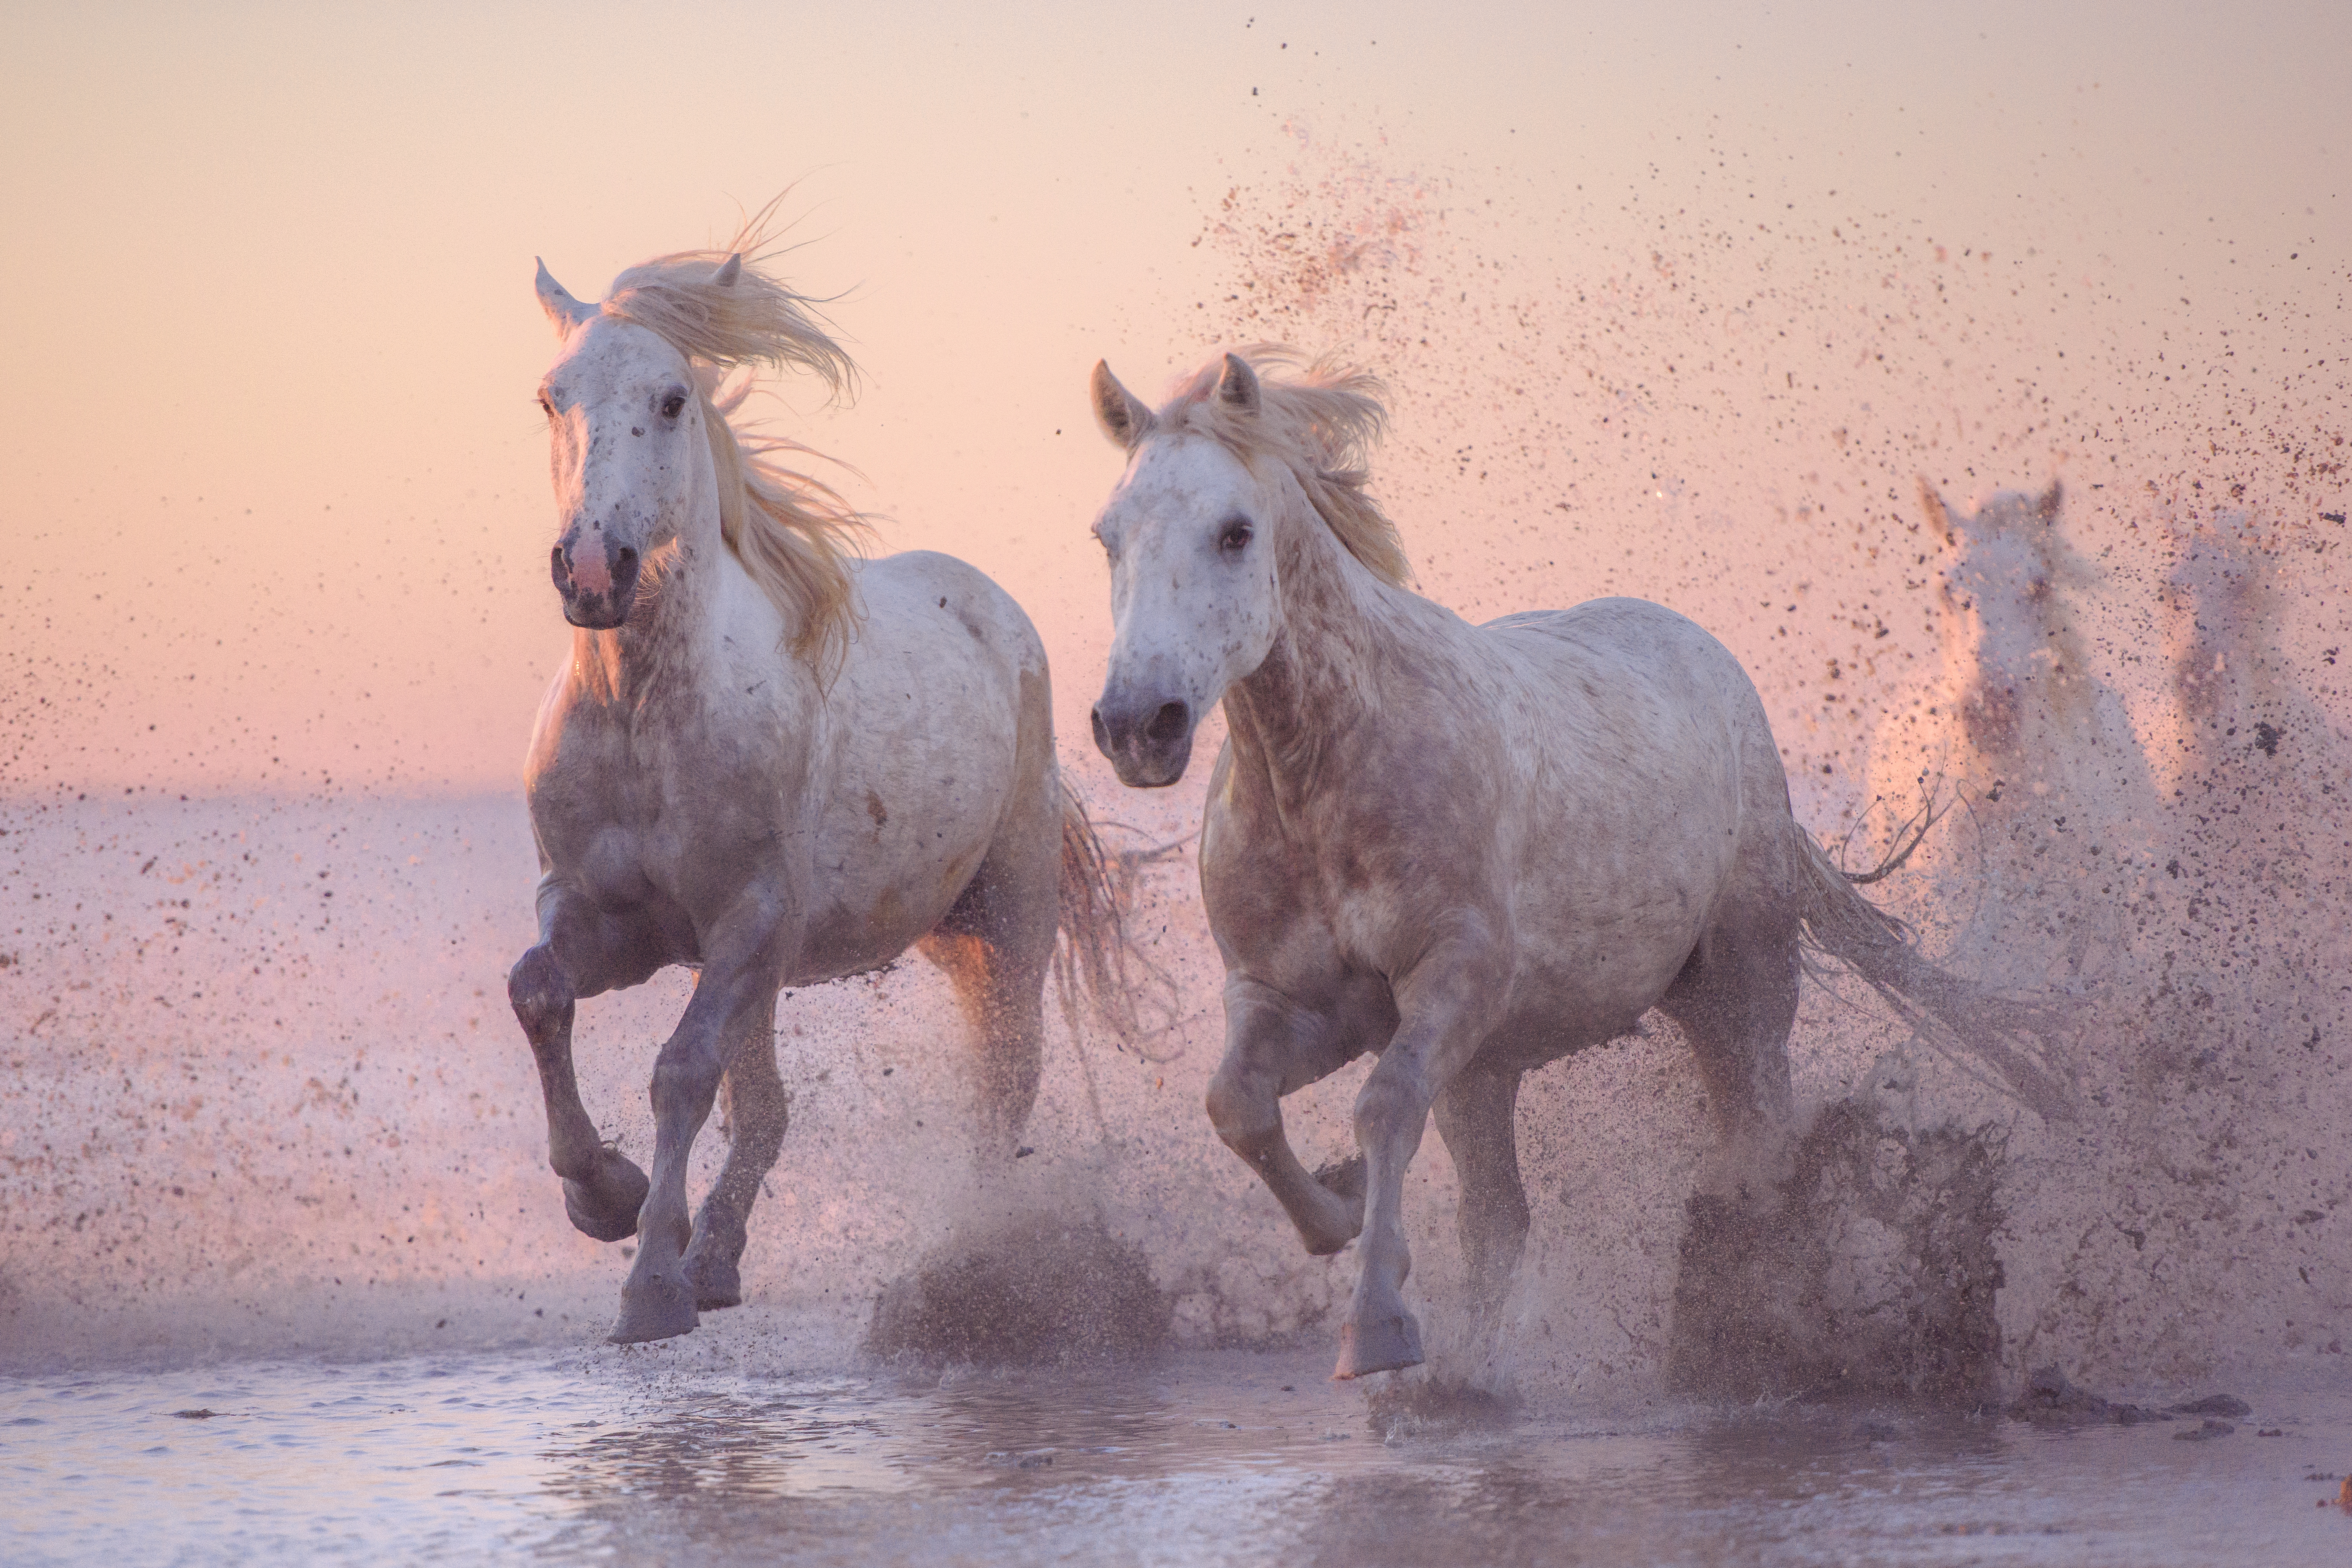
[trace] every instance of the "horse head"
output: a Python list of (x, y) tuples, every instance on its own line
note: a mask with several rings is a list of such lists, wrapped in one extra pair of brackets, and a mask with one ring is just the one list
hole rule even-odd
[[(661, 334), (610, 310), (574, 300), (541, 264), (537, 292), (562, 341), (562, 351), (540, 385), (538, 398), (549, 422), (552, 478), (559, 510), (559, 534), (551, 554), (551, 573), (570, 624), (591, 630), (617, 628), (628, 620), (649, 560), (671, 547), (692, 513), (698, 479), (708, 488), (710, 468), (705, 420), (712, 416), (689, 359)], [(712, 283), (730, 286), (740, 263), (730, 257)]]
[(2274, 568), (2263, 539), (2245, 516), (2223, 513), (2206, 524), (2180, 531), (2175, 538), (2175, 557), (2164, 584), (2165, 638), (2171, 663), (2175, 694), (2184, 712), (2200, 721), (2212, 721), (2223, 710), (2231, 689), (2252, 674), (2252, 666), (2261, 658), (2278, 611), (2273, 582)]
[(1939, 582), (1946, 663), (1961, 689), (1960, 716), (1972, 744), (1981, 752), (1999, 755), (2017, 743), (2030, 693), (2045, 707), (2057, 707), (2064, 679), (2081, 672), (2063, 668), (2067, 637), (2056, 589), (2065, 573), (2066, 558), (2056, 527), (2063, 494), (2055, 481), (2038, 497), (2006, 491), (1994, 495), (1970, 514), (1952, 507), (1923, 479), (1922, 502), (1946, 552)]
[[(1226, 441), (1148, 409), (1099, 363), (1092, 378), (1095, 411), (1105, 434), (1129, 455), (1127, 469), (1093, 525), (1111, 565), (1114, 636), (1105, 686), (1091, 716), (1095, 742), (1126, 784), (1150, 787), (1172, 784), (1185, 773), (1196, 723), (1233, 683), (1255, 671), (1271, 650), (1281, 616), (1272, 527), (1283, 506), (1278, 468), (1261, 479)], [(1254, 419), (1260, 414), (1260, 381), (1246, 361), (1228, 353), (1214, 384), (1190, 395), (1213, 398), (1230, 419)]]

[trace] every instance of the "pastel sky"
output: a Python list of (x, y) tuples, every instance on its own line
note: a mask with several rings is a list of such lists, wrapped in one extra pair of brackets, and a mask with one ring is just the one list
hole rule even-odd
[[(1994, 342), (1980, 362), (1895, 334), (1860, 358), (1920, 356), (1906, 407), (1950, 371), (1950, 438), (1919, 469), (1954, 484), (2035, 483), (2115, 439), (2154, 464), (2147, 418), (2118, 438), (2096, 378), (2177, 365), (2180, 348), (2280, 355), (2298, 430), (2344, 429), (2352, 8), (2334, 0), (2266, 5), (1178, 5), (14, 6), (1, 21), (0, 467), (11, 545), (0, 629), (0, 793), (104, 788), (493, 790), (513, 787), (535, 698), (567, 637), (542, 571), (552, 519), (532, 389), (553, 345), (529, 289), (535, 255), (583, 299), (643, 256), (724, 237), (739, 211), (792, 185), (794, 280), (822, 296), (866, 375), (854, 405), (825, 409), (790, 387), (784, 428), (854, 465), (888, 545), (949, 549), (995, 574), (1033, 610), (1055, 658), (1066, 753), (1079, 746), (1108, 630), (1101, 567), (1085, 531), (1118, 464), (1087, 424), (1084, 377), (1098, 356), (1147, 393), (1244, 325), (1243, 282), (1268, 279), (1244, 215), (1374, 196), (1402, 214), (1413, 286), (1366, 341), (1400, 388), (1398, 510), (1433, 594), (1486, 614), (1612, 589), (1708, 599), (1706, 572), (1602, 581), (1530, 522), (1448, 494), (1446, 454), (1510, 441), (1599, 397), (1594, 369), (1504, 398), (1467, 323), (1516, 310), (1528, 337), (1580, 331), (1582, 281), (1674, 277), (1625, 330), (1710, 353), (1720, 310), (1676, 316), (1675, 299), (1742, 296), (1706, 257), (1733, 258), (1829, 310), (1866, 308), (1897, 274), (1837, 249), (1865, 230), (1927, 300), (1967, 288)], [(1564, 510), (1592, 551), (1623, 500), (1673, 498), (1654, 452), (1681, 451), (1699, 518), (1785, 518), (1810, 458), (1752, 437), (1758, 404), (1735, 379), (1714, 403), (1654, 415), (1641, 460), (1591, 448)], [(2032, 348), (2042, 386), (2083, 413), (2064, 448), (1996, 441), (2002, 352)], [(1824, 453), (1848, 450), (1840, 384), (1817, 384)], [(1312, 308), (1284, 321), (1345, 332), (1340, 317)], [(1915, 465), (1883, 454), (1858, 489)], [(2331, 504), (2272, 485), (2286, 510)]]

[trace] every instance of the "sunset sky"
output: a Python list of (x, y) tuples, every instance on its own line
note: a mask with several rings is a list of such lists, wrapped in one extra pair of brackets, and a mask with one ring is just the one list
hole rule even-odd
[[(1409, 324), (1390, 312), (1367, 357), (1402, 384), (1392, 495), (1427, 588), (1470, 612), (1626, 591), (1708, 598), (1706, 574), (1600, 581), (1534, 531), (1447, 497), (1444, 453), (1526, 437), (1535, 416), (1496, 395), (1468, 320), (1557, 297), (1543, 331), (1572, 334), (1583, 281), (1675, 273), (1670, 295), (1734, 300), (1742, 285), (1670, 268), (1654, 234), (1770, 271), (1777, 287), (1868, 304), (1885, 268), (1838, 258), (1853, 236), (1916, 237), (1883, 286), (1951, 297), (1920, 268), (1963, 268), (2001, 352), (2052, 351), (2035, 374), (2097, 429), (2103, 377), (2235, 350), (2271, 354), (2314, 430), (2342, 430), (2352, 208), (2345, 200), (2352, 6), (1996, 5), (1928, 16), (1914, 6), (1269, 6), (940, 7), (16, 6), (0, 25), (0, 466), (10, 538), (0, 789), (511, 789), (537, 694), (566, 640), (543, 567), (552, 519), (532, 389), (554, 346), (530, 291), (534, 255), (583, 299), (643, 256), (724, 237), (739, 212), (792, 185), (794, 281), (821, 296), (866, 375), (854, 405), (825, 410), (795, 388), (782, 427), (859, 469), (850, 497), (883, 514), (887, 544), (949, 549), (992, 573), (1032, 609), (1055, 657), (1065, 752), (1079, 748), (1108, 632), (1102, 569), (1085, 530), (1118, 466), (1087, 422), (1085, 375), (1098, 356), (1149, 395), (1234, 331), (1249, 236), (1219, 215), (1339, 184), (1411, 215)], [(1565, 510), (1604, 535), (1622, 498), (1674, 496), (1654, 456), (1670, 437), (1715, 516), (1766, 521), (1801, 477), (1753, 438), (1755, 401), (1730, 381), (1717, 404), (1657, 414), (1641, 459), (1589, 453)], [(2085, 449), (1968, 447), (2004, 369), (1919, 347), (1919, 375), (1961, 374), (1941, 461), (1957, 486), (2039, 483)], [(1563, 420), (1607, 378), (1588, 369), (1520, 396)], [(1679, 316), (1667, 298), (1658, 339), (1709, 353), (1722, 310)], [(1856, 486), (1906, 479), (1912, 458), (1880, 456)], [(1816, 422), (1846, 429), (1824, 384)], [(2007, 292), (1984, 280), (2032, 257)], [(2283, 509), (2326, 504), (2273, 486)]]

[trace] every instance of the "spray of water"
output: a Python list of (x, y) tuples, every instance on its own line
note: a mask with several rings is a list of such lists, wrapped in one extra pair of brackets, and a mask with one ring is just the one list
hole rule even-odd
[[(1295, 128), (1274, 166), (1239, 170), (1202, 215), (1199, 327), (1171, 363), (1224, 341), (1347, 349), (1392, 386), (1393, 437), (1375, 471), (1426, 592), (1474, 618), (1631, 592), (1689, 612), (1740, 654), (1770, 705), (1798, 815), (1856, 870), (1878, 862), (1931, 786), (1950, 807), (1901, 869), (1871, 888), (1942, 961), (1992, 985), (2072, 997), (2072, 1120), (2036, 1118), (1832, 973), (1809, 986), (1791, 1046), (1806, 1121), (1740, 1209), (1693, 1199), (1708, 1138), (1687, 1048), (1660, 1021), (1532, 1078), (1519, 1110), (1534, 1231), (1514, 1292), (1494, 1321), (1464, 1308), (1449, 1163), (1429, 1140), (1407, 1189), (1414, 1279), (1439, 1378), (1496, 1400), (1540, 1394), (1896, 1392), (1979, 1402), (2053, 1363), (2085, 1383), (2167, 1379), (2339, 1353), (2352, 1326), (2352, 1272), (2331, 1236), (2352, 1193), (2352, 1045), (2345, 1017), (2352, 752), (2336, 668), (2345, 627), (2327, 574), (2342, 537), (2345, 386), (2285, 311), (2240, 310), (2226, 369), (2198, 390), (2148, 380), (2147, 332), (2079, 288), (2093, 258), (1819, 201), (1750, 222), (1752, 174), (1732, 150), (1570, 201), (1498, 172), (1407, 171)], [(520, 801), (323, 794), (261, 799), (94, 798), (47, 786), (0, 805), (0, 1003), (11, 1023), (0, 1070), (0, 1352), (10, 1362), (593, 1337), (626, 1264), (567, 1225), (500, 977), (530, 940), (533, 858)], [(778, 1017), (793, 1127), (757, 1210), (744, 1286), (803, 1364), (863, 1352), (1048, 1360), (1073, 1345), (1273, 1344), (1328, 1335), (1354, 1262), (1310, 1258), (1200, 1110), (1222, 1041), (1218, 966), (1184, 847), (1208, 770), (1165, 797), (1093, 804), (1141, 827), (1129, 928), (1174, 989), (1176, 1024), (1136, 1050), (1057, 1016), (1027, 1157), (980, 1192), (971, 1178), (964, 1032), (943, 982), (918, 963), (787, 997)], [(651, 1142), (644, 1077), (689, 984), (674, 974), (582, 1009), (583, 1089), (608, 1135), (639, 1152)], [(1352, 1069), (1286, 1102), (1290, 1133), (1310, 1164), (1348, 1152)], [(2219, 342), (2168, 317), (2170, 356)], [(1432, 1394), (1398, 1420), (1468, 1419)]]

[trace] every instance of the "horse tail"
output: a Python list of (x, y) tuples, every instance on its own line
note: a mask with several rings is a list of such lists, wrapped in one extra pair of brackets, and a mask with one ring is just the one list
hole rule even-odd
[(1168, 1031), (1174, 1023), (1175, 987), (1172, 979), (1138, 952), (1125, 926), (1130, 893), (1113, 857), (1106, 851), (1081, 800), (1066, 782), (1062, 785), (1062, 837), (1059, 879), (1059, 933), (1054, 962), (1058, 995), (1074, 1037), (1080, 1033), (1080, 1006), (1111, 1032), (1121, 1047), (1141, 1051), (1146, 1041)]
[[(2074, 1120), (2073, 1075), (2044, 1064), (2051, 1041), (2064, 1032), (2074, 1008), (2069, 1001), (2004, 997), (1932, 964), (1923, 956), (1902, 922), (1864, 898), (1811, 834), (1792, 825), (1799, 845), (1804, 945), (1810, 951), (1838, 960), (1861, 977), (1919, 1037), (1976, 1079), (2009, 1094), (2048, 1121)], [(1993, 1079), (1972, 1068), (1969, 1058), (1991, 1069)]]

